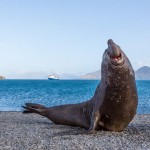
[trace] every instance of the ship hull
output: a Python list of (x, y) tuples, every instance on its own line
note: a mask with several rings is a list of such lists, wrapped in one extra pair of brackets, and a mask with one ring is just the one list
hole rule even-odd
[(48, 80), (58, 80), (60, 79), (54, 78), (48, 78)]

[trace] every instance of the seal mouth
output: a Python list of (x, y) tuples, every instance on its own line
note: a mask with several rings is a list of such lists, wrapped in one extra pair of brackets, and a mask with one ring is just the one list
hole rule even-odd
[(113, 65), (118, 66), (119, 64), (119, 66), (123, 65), (124, 61), (123, 63), (123, 58), (121, 52), (118, 56), (112, 57), (113, 56), (109, 55), (111, 61)]
[(111, 62), (113, 65), (117, 66), (120, 65), (118, 66), (123, 65), (124, 61), (123, 60), (123, 55), (121, 50), (119, 46), (114, 43), (113, 40), (109, 39), (111, 40), (108, 40), (108, 47), (107, 52)]

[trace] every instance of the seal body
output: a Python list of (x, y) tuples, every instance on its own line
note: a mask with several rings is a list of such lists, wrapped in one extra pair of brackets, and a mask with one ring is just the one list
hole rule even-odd
[(37, 113), (44, 116), (48, 118), (53, 122), (57, 124), (70, 125), (75, 126), (79, 126), (87, 129), (87, 132), (93, 132), (96, 128), (97, 130), (102, 128), (111, 131), (122, 131), (131, 121), (136, 113), (137, 106), (138, 102), (138, 98), (135, 80), (134, 72), (130, 63), (125, 53), (121, 50), (119, 46), (117, 45), (110, 39), (108, 42), (108, 47), (103, 54), (103, 58), (101, 68), (101, 80), (96, 89), (94, 96), (89, 100), (85, 102), (77, 104), (62, 105), (48, 108), (38, 104), (27, 103), (23, 108), (25, 108), (24, 113)]

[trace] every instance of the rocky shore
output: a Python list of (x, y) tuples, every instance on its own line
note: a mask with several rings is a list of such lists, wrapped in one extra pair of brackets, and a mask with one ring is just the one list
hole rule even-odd
[(99, 149), (118, 150), (122, 149), (125, 150), (129, 149), (136, 150), (146, 150), (150, 149), (150, 115), (136, 115), (134, 119), (124, 131), (119, 133), (117, 132), (102, 131), (98, 131), (93, 134), (83, 134), (83, 129), (78, 127), (74, 127), (59, 125), (54, 124), (47, 119), (41, 116), (34, 114), (26, 115), (19, 112), (0, 112), (0, 150), (35, 150), (33, 149), (40, 150), (80, 150), (101, 150)]
[(0, 80), (1, 80), (5, 79), (5, 77), (0, 75)]

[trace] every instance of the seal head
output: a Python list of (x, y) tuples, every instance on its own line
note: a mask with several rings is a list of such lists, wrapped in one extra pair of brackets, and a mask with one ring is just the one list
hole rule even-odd
[(109, 57), (111, 62), (113, 63), (111, 64), (118, 65), (122, 65), (124, 62), (123, 56), (121, 50), (119, 46), (114, 43), (112, 39), (108, 40), (108, 47), (107, 52), (109, 56), (107, 57)]

